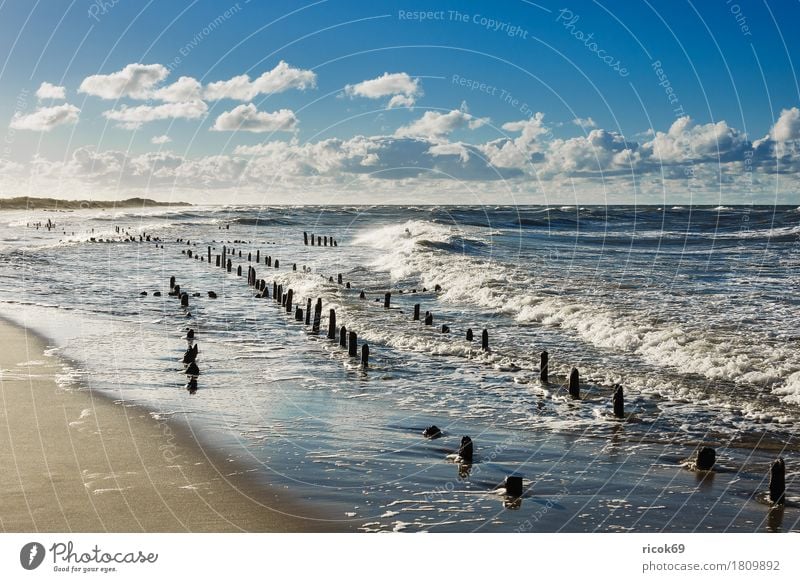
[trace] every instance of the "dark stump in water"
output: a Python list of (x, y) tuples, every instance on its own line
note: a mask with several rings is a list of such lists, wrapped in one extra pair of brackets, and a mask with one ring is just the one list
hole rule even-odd
[(218, 298), (217, 297), (217, 294), (213, 291), (208, 291), (208, 297), (214, 299)]
[(622, 386), (617, 384), (614, 388), (614, 393), (612, 399), (614, 415), (617, 418), (624, 418), (624, 392)]
[(770, 471), (770, 479), (769, 484), (770, 500), (777, 505), (783, 505), (785, 502), (785, 464), (784, 459), (780, 458), (773, 462)]
[(461, 442), (458, 453), (463, 463), (472, 464), (473, 460), (473, 445), (472, 441), (469, 436), (465, 436), (461, 438)]
[(712, 469), (716, 460), (716, 454), (714, 449), (710, 447), (702, 447), (697, 453), (695, 464), (696, 468), (700, 470), (708, 471)]
[(573, 368), (570, 373), (569, 380), (568, 388), (569, 394), (573, 399), (580, 399), (580, 392), (579, 373), (577, 368)]
[(521, 476), (510, 475), (506, 477), (505, 482), (506, 495), (513, 497), (521, 497), (523, 493), (523, 480)]
[(196, 377), (200, 375), (200, 371), (196, 361), (194, 361), (190, 363), (185, 372), (186, 375)]
[(441, 430), (435, 425), (431, 425), (423, 430), (423, 435), (425, 438), (432, 439), (438, 438), (442, 436)]

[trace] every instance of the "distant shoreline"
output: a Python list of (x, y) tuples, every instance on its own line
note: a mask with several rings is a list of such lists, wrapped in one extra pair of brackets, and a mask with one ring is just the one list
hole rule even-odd
[(157, 207), (187, 207), (192, 205), (186, 202), (161, 202), (150, 199), (140, 198), (131, 198), (118, 201), (100, 200), (64, 200), (52, 198), (26, 197), (15, 197), (7, 199), (0, 199), (0, 210), (52, 210), (50, 211), (93, 209), (142, 207), (142, 208)]

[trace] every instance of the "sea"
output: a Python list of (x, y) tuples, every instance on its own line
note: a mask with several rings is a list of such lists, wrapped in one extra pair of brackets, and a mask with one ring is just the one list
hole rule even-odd
[[(48, 338), (49, 355), (63, 357), (62, 389), (92, 389), (126, 406), (144, 407), (154, 419), (188, 428), (210, 451), (308, 506), (308, 515), (333, 520), (342, 530), (431, 532), (800, 531), (800, 477), (797, 428), (800, 417), (800, 208), (793, 206), (362, 206), (228, 206), (6, 211), (0, 212), (0, 315)], [(319, 334), (274, 300), (273, 285), (292, 290), (296, 306), (323, 304)], [(773, 509), (765, 499), (771, 463), (780, 456), (787, 461), (787, 505)], [(194, 329), (199, 371), (196, 393), (189, 392), (182, 358), (188, 329)], [(705, 445), (716, 450), (713, 472), (693, 471), (691, 457)], [(357, 358), (338, 344), (340, 326), (356, 333)], [(624, 391), (625, 417), (614, 417), (611, 398), (618, 384)], [(471, 438), (475, 453), (471, 465), (457, 457), (462, 437)], [(507, 476), (523, 477), (523, 496), (506, 495)], [(266, 282), (268, 299), (247, 283), (249, 269)], [(581, 398), (570, 397), (567, 377), (578, 369)], [(190, 301), (187, 307), (169, 293), (172, 276)], [(541, 352), (549, 353), (549, 381), (540, 380)], [(329, 310), (336, 313), (337, 339), (327, 339)], [(215, 265), (224, 248), (233, 272)], [(307, 244), (304, 235), (329, 239), (329, 245)], [(422, 436), (430, 425), (442, 431), (438, 439)], [(368, 367), (359, 358), (365, 342), (369, 347)]]

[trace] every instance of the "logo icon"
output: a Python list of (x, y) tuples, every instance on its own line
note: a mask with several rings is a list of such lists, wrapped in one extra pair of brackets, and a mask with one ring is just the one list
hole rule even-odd
[(23, 568), (27, 570), (33, 570), (40, 566), (45, 557), (45, 549), (43, 545), (37, 542), (29, 542), (23, 546), (20, 552), (20, 562)]

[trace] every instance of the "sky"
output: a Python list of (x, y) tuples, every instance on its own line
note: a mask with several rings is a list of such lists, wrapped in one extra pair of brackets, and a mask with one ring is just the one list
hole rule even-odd
[(774, 204), (799, 204), (800, 90), (794, 63), (800, 63), (800, 41), (792, 28), (800, 19), (800, 3), (791, 1), (721, 0), (563, 1), (300, 1), (0, 0), (0, 198), (23, 196), (116, 200), (135, 196), (209, 204)]

